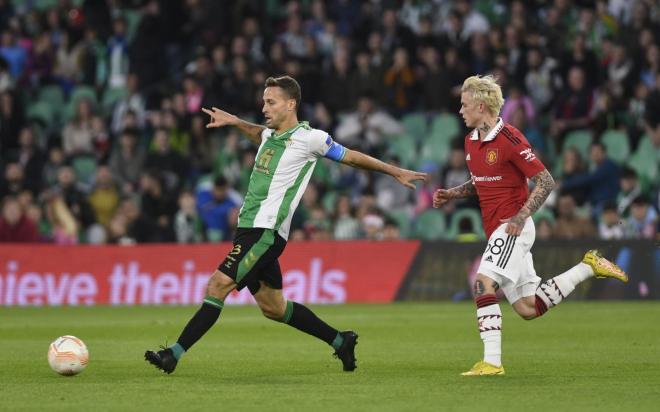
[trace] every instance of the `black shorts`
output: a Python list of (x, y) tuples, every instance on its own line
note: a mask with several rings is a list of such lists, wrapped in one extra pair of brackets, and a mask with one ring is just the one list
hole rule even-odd
[(278, 259), (286, 245), (286, 241), (274, 229), (254, 228), (238, 228), (233, 243), (233, 247), (221, 264), (218, 266), (218, 270), (229, 276), (236, 282), (238, 291), (247, 286), (253, 295), (259, 290), (260, 285), (259, 281), (263, 281), (274, 289), (282, 289), (282, 275)]

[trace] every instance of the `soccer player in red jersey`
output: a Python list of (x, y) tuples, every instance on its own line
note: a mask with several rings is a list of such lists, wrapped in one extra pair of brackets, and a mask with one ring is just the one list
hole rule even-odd
[[(536, 275), (530, 250), (535, 240), (535, 227), (531, 217), (543, 204), (555, 185), (552, 176), (536, 156), (527, 140), (521, 132), (497, 117), (504, 102), (500, 86), (492, 76), (472, 76), (463, 81), (460, 112), (467, 127), (475, 129), (465, 137), (466, 162), (471, 174), (471, 180), (457, 187), (437, 190), (434, 194), (433, 205), (437, 208), (449, 200), (478, 195), (483, 224), (489, 242), (483, 254), (474, 285), (474, 296), (477, 307), (477, 317), (480, 335), (484, 345), (484, 358), (462, 375), (467, 376), (504, 375), (501, 359), (501, 337), (502, 315), (495, 292), (500, 288), (516, 312), (525, 319), (534, 319), (561, 302), (581, 282), (589, 278), (614, 278), (627, 282), (627, 276), (619, 267), (605, 259), (597, 250), (588, 251), (581, 262), (567, 271), (544, 282)], [(531, 194), (528, 189), (528, 179), (535, 183)]]

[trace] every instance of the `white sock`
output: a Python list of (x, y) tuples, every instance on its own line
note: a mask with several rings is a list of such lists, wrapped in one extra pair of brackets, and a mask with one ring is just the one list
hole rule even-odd
[(499, 304), (494, 304), (483, 307), (477, 309), (477, 317), (479, 328), (480, 336), (484, 344), (484, 361), (496, 366), (501, 366), (501, 335), (502, 317)]
[(537, 290), (536, 295), (544, 302), (548, 309), (557, 305), (567, 296), (573, 291), (578, 284), (594, 275), (592, 268), (588, 265), (582, 262), (567, 271), (541, 284)]

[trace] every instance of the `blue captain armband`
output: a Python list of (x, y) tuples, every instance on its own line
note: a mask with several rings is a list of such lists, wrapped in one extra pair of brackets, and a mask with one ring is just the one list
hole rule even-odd
[(330, 146), (328, 150), (325, 154), (324, 157), (331, 159), (335, 161), (340, 162), (344, 157), (346, 153), (346, 148), (340, 144), (334, 141), (328, 136), (326, 143)]

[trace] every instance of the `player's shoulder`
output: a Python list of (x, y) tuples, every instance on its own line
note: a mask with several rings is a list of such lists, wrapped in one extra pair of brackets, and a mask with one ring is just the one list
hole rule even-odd
[(508, 123), (504, 123), (499, 135), (503, 137), (503, 142), (510, 146), (517, 147), (521, 145), (527, 145), (529, 144), (527, 140), (522, 132), (512, 125)]

